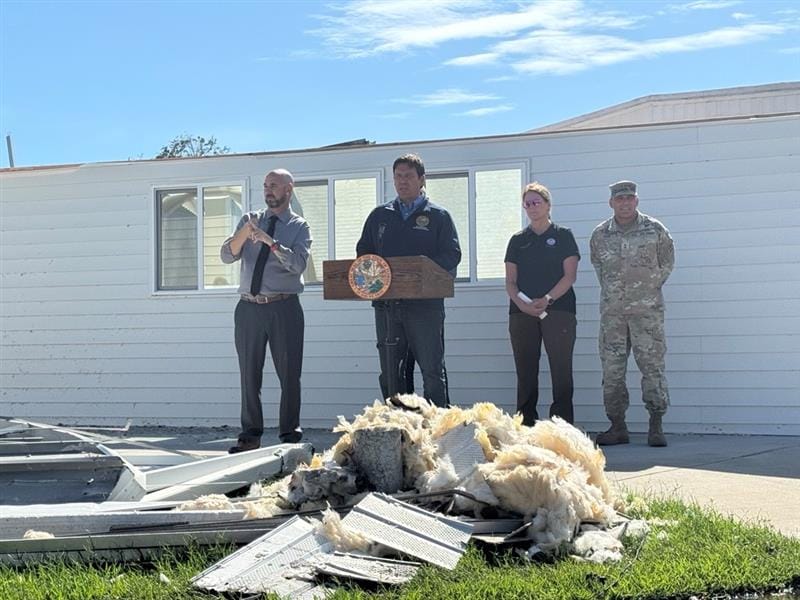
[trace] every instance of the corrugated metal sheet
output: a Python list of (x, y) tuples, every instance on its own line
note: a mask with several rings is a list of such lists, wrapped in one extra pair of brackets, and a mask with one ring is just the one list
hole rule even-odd
[[(360, 555), (334, 553), (332, 545), (323, 537), (316, 534), (314, 524), (297, 516), (194, 577), (192, 583), (196, 588), (219, 592), (258, 593), (273, 592), (283, 596), (297, 597), (324, 593), (324, 589), (318, 589), (313, 582), (317, 573), (386, 583), (402, 583), (413, 577), (419, 565), (408, 561), (381, 560)], [(447, 569), (454, 568), (465, 549), (472, 531), (471, 525), (415, 507), (381, 494), (369, 494), (342, 521), (343, 527), (356, 531), (370, 540), (404, 555), (412, 556)]]
[(113, 512), (88, 514), (81, 512), (58, 514), (37, 515), (30, 513), (24, 515), (8, 516), (4, 506), (0, 514), (0, 540), (21, 539), (26, 531), (30, 529), (47, 532), (57, 536), (65, 536), (96, 535), (105, 533), (120, 532), (126, 529), (185, 525), (243, 519), (245, 515), (245, 510), (207, 511), (140, 511), (135, 509), (122, 512)]
[(421, 509), (381, 494), (370, 494), (357, 504), (342, 521), (343, 525), (358, 532), (368, 539), (393, 549), (398, 552), (449, 569), (454, 568), (465, 550), (472, 531), (472, 526), (463, 522)]
[(475, 438), (476, 428), (474, 422), (455, 427), (436, 440), (439, 451), (439, 456), (450, 460), (459, 479), (463, 479), (469, 475), (477, 464), (486, 463), (486, 458), (482, 448)]
[(307, 592), (314, 588), (302, 582), (289, 581), (292, 574), (301, 574), (294, 566), (304, 559), (319, 553), (332, 551), (332, 546), (322, 537), (314, 533), (314, 526), (308, 521), (299, 517), (295, 517), (202, 572), (192, 579), (192, 584), (198, 588), (213, 591), (259, 593), (273, 592), (285, 595)]
[(411, 580), (416, 574), (421, 564), (416, 562), (386, 559), (369, 556), (335, 552), (331, 554), (317, 555), (305, 561), (318, 573), (339, 579), (353, 579), (388, 585), (401, 585)]

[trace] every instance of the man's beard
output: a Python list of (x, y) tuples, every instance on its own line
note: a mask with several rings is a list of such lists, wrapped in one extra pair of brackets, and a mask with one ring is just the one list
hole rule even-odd
[(266, 196), (265, 201), (268, 207), (273, 209), (281, 207), (284, 204), (289, 201), (290, 197), (289, 195), (279, 196)]

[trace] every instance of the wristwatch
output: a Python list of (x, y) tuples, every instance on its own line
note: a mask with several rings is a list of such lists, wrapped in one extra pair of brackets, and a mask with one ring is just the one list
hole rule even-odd
[(551, 306), (554, 302), (555, 301), (553, 297), (549, 294), (547, 294), (546, 293), (545, 298), (547, 302), (547, 306)]

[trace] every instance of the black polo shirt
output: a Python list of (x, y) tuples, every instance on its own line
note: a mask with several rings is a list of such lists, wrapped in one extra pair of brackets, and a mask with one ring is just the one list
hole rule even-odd
[[(529, 227), (513, 235), (509, 241), (504, 262), (517, 264), (517, 287), (531, 299), (544, 297), (564, 275), (563, 261), (570, 256), (580, 256), (576, 242), (570, 229), (553, 224), (542, 234), (537, 234)], [(576, 313), (576, 299), (572, 286), (568, 291), (554, 302), (550, 309)], [(510, 313), (521, 312), (514, 303), (510, 301)]]

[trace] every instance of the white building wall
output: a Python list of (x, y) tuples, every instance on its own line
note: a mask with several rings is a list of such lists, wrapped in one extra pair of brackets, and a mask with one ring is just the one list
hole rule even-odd
[[(342, 173), (384, 172), (379, 184), (390, 197), (392, 160), (408, 150), (420, 153), (430, 171), (463, 170), (471, 166), (520, 164), (553, 190), (554, 220), (573, 229), (583, 256), (576, 285), (579, 325), (575, 352), (576, 420), (584, 429), (597, 430), (604, 426), (597, 351), (598, 291), (588, 255), (588, 237), (594, 225), (609, 216), (607, 183), (626, 177), (640, 183), (641, 210), (662, 220), (672, 232), (677, 248), (677, 267), (667, 286), (668, 376), (673, 404), (665, 419), (668, 431), (800, 434), (800, 150), (800, 118), (783, 118), (376, 146), (326, 151), (93, 165), (0, 173), (1, 262), (0, 414), (68, 424), (120, 424), (130, 417), (138, 424), (238, 425), (238, 372), (233, 343), (233, 292), (153, 295), (153, 186), (246, 181), (253, 206), (260, 206), (263, 173), (282, 165), (304, 180)], [(339, 414), (351, 416), (378, 396), (376, 353), (371, 309), (367, 302), (323, 301), (320, 287), (308, 287), (302, 299), (306, 314), (303, 424), (329, 427)], [(459, 405), (488, 400), (513, 410), (516, 383), (507, 332), (507, 301), (501, 280), (456, 285), (456, 297), (447, 301), (446, 339), (451, 398)], [(631, 427), (642, 430), (646, 422), (635, 365), (631, 362)], [(278, 386), (269, 364), (264, 391), (267, 426), (276, 423)], [(546, 414), (550, 392), (544, 358), (540, 405)]]

